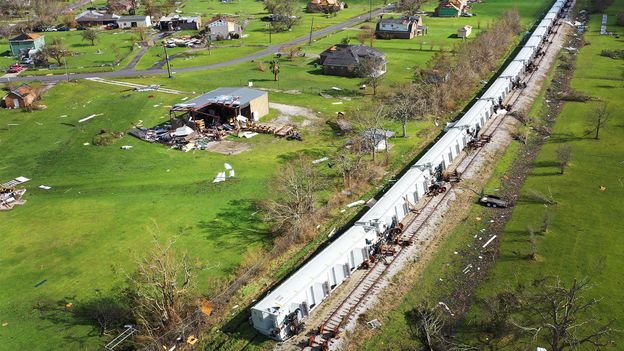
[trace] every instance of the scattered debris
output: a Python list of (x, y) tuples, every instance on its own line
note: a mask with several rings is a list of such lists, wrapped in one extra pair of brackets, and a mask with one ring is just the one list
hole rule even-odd
[(45, 279), (39, 282), (35, 285), (35, 288), (37, 288), (41, 286), (47, 282), (48, 280), (49, 279)]
[(104, 114), (102, 113), (98, 114), (93, 114), (79, 120), (78, 123), (82, 123), (92, 119), (98, 116), (100, 116)]
[(600, 191), (602, 192), (606, 191), (606, 187), (601, 185), (599, 188)]
[(124, 145), (120, 147), (122, 148), (120, 149), (125, 150), (129, 150), (134, 147), (130, 145)]
[(50, 190), (51, 188), (50, 186), (42, 185), (41, 185), (37, 188), (45, 190)]

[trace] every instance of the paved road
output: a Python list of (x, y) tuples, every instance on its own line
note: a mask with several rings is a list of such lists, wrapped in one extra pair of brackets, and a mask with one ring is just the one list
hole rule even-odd
[[(310, 36), (306, 35), (287, 42), (273, 45), (253, 54), (232, 60), (208, 65), (180, 68), (175, 69), (176, 73), (188, 72), (206, 70), (225, 67), (262, 58), (262, 57), (277, 53), (281, 47), (286, 46), (303, 44), (308, 42)], [(144, 70), (136, 70), (133, 66), (117, 71), (89, 73), (84, 73), (70, 74), (70, 79), (80, 79), (96, 77), (104, 78), (123, 77), (130, 77), (166, 74), (166, 70), (160, 68)], [(312, 37), (315, 38), (325, 36), (333, 32), (341, 30), (355, 25), (368, 19), (370, 13), (366, 13), (352, 18), (338, 24), (313, 32)], [(60, 75), (46, 76), (22, 76), (10, 79), (11, 82), (38, 81), (48, 83), (60, 81), (66, 79), (65, 74)], [(393, 5), (389, 5), (385, 7), (377, 9), (371, 12), (373, 17), (377, 16), (383, 13), (387, 10), (392, 9)], [(5, 78), (0, 78), (1, 84), (10, 81)]]

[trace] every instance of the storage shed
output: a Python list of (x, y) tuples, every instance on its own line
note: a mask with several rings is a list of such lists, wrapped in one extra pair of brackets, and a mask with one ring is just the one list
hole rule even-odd
[(473, 27), (469, 25), (465, 25), (458, 29), (458, 33), (457, 34), (459, 38), (464, 38), (462, 39), (468, 38), (471, 34), (472, 28)]
[(229, 87), (217, 89), (185, 102), (185, 103), (174, 105), (170, 112), (171, 117), (176, 116), (180, 112), (194, 120), (203, 120), (208, 125), (219, 123), (227, 123), (231, 120), (239, 116), (243, 116), (250, 120), (257, 121), (262, 117), (267, 115), (269, 111), (268, 93), (264, 91), (243, 87)]

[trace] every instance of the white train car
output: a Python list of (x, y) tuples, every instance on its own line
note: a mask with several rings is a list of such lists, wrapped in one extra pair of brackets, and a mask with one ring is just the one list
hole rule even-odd
[(300, 320), (305, 317), (325, 299), (329, 296), (330, 292), (351, 275), (369, 256), (371, 248), (378, 240), (377, 232), (362, 226), (353, 226), (303, 266), (254, 306), (251, 311), (251, 320), (255, 328), (260, 332), (276, 340), (285, 340), (293, 331), (292, 318)]
[(495, 117), (497, 106), (501, 104), (526, 72), (526, 67), (535, 57), (548, 33), (556, 24), (556, 20), (568, 4), (566, 0), (558, 0), (545, 16), (527, 42), (502, 73), (466, 113), (404, 174), (391, 187), (355, 224), (315, 256), (269, 293), (251, 308), (251, 320), (254, 326), (259, 332), (276, 340), (284, 340), (292, 334), (297, 325), (293, 321), (303, 319), (325, 299), (363, 263), (368, 260), (370, 255), (390, 228), (403, 220), (409, 214), (411, 205), (416, 203), (427, 193), (429, 186), (442, 171), (448, 168), (466, 146), (477, 130), (483, 128), (487, 121)]
[(412, 167), (367, 211), (355, 224), (375, 228), (379, 233), (383, 233), (387, 229), (400, 222), (409, 214), (410, 208), (424, 196), (428, 190), (427, 179), (427, 175), (417, 168)]

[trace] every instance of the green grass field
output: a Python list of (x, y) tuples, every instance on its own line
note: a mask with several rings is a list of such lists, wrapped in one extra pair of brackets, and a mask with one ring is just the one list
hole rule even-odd
[[(178, 246), (213, 268), (200, 274), (201, 291), (210, 292), (210, 277), (231, 277), (246, 251), (270, 244), (269, 235), (251, 203), (268, 196), (267, 183), (277, 165), (296, 154), (329, 155), (345, 141), (335, 138), (327, 126), (304, 132), (304, 143), (289, 142), (268, 136), (259, 136), (246, 142), (252, 144), (252, 151), (232, 156), (204, 152), (184, 153), (145, 143), (128, 136), (109, 147), (84, 146), (102, 129), (125, 130), (141, 119), (148, 126), (165, 121), (168, 106), (179, 101), (180, 97), (127, 91), (122, 88), (87, 82), (58, 84), (43, 100), (49, 109), (35, 112), (0, 111), (0, 146), (4, 151), (0, 157), (0, 178), (4, 181), (21, 175), (34, 179), (26, 185), (28, 203), (2, 215), (6, 220), (0, 222), (0, 264), (6, 268), (0, 274), (0, 285), (12, 287), (0, 293), (0, 323), (9, 323), (0, 329), (1, 349), (59, 349), (74, 350), (99, 348), (103, 340), (94, 335), (90, 326), (73, 324), (71, 320), (53, 318), (32, 308), (39, 303), (80, 302), (93, 297), (97, 289), (105, 292), (121, 283), (124, 271), (133, 271), (133, 261), (149, 243), (156, 227), (163, 236), (179, 235)], [(321, 75), (310, 59), (296, 59), (291, 62), (283, 60), (279, 82), (273, 82), (271, 73), (259, 71), (253, 62), (205, 72), (178, 73), (173, 80), (161, 76), (128, 79), (135, 82), (152, 83), (197, 93), (223, 86), (240, 86), (251, 80), (255, 86), (270, 89), (270, 101), (312, 108), (324, 120), (369, 98), (356, 88), (361, 80)], [(378, 41), (374, 45), (387, 52), (390, 63), (386, 85), (411, 79), (410, 68), (428, 61), (433, 52), (415, 50), (418, 41), (425, 39)], [(427, 125), (413, 122), (409, 127), (410, 139), (394, 139), (391, 163), (399, 165), (409, 161), (406, 157), (422, 139), (413, 136)], [(212, 185), (212, 179), (226, 161), (236, 167), (238, 179), (220, 186)], [(356, 30), (350, 29), (314, 43), (307, 51), (317, 53)], [(532, 0), (532, 6), (525, 8), (523, 14), (526, 24), (543, 6), (543, 0)], [(489, 10), (484, 2), (478, 16), (494, 18), (506, 7), (498, 6)], [(333, 86), (345, 89), (330, 99), (320, 98), (319, 91), (331, 92)], [(105, 113), (89, 122), (78, 125), (77, 120), (94, 113)], [(453, 34), (457, 19), (440, 19)], [(75, 37), (74, 43), (87, 51), (93, 48)], [(53, 186), (48, 192), (37, 188), (40, 184)], [(133, 149), (126, 151), (118, 149), (122, 145), (133, 145)], [(174, 70), (185, 62), (173, 61)], [(35, 289), (36, 284), (45, 279), (46, 283)], [(392, 129), (399, 131), (399, 125), (389, 124)], [(497, 0), (507, 6), (511, 0)]]
[[(621, 237), (624, 227), (618, 219), (623, 215), (620, 204), (624, 191), (624, 186), (619, 175), (622, 169), (621, 158), (624, 152), (621, 106), (624, 89), (622, 82), (623, 62), (599, 56), (602, 49), (612, 49), (621, 46), (621, 39), (599, 35), (600, 15), (593, 15), (586, 39), (592, 44), (583, 48), (578, 56), (572, 87), (597, 99), (609, 102), (612, 115), (598, 141), (585, 134), (590, 127), (592, 111), (599, 102), (582, 103), (568, 102), (558, 118), (553, 134), (543, 147), (523, 188), (521, 200), (516, 204), (513, 215), (502, 236), (500, 256), (488, 280), (480, 286), (476, 299), (492, 295), (499, 290), (520, 281), (526, 283), (543, 276), (556, 275), (567, 281), (576, 278), (591, 277), (594, 287), (590, 292), (592, 297), (603, 298), (597, 315), (603, 320), (616, 319), (616, 328), (622, 329), (623, 302), (621, 293), (622, 285), (618, 277), (623, 257), (621, 253), (624, 243)], [(375, 350), (418, 347), (418, 343), (411, 335), (404, 314), (422, 302), (442, 297), (452, 289), (453, 282), (438, 280), (452, 275), (460, 261), (454, 253), (473, 241), (472, 234), (478, 232), (482, 225), (475, 219), (486, 214), (480, 206), (474, 205), (463, 223), (456, 227), (440, 245), (433, 259), (397, 308), (393, 309), (383, 321), (383, 331), (366, 341), (366, 349)], [(539, 256), (544, 259), (533, 263), (526, 258), (530, 250), (527, 226), (539, 227), (545, 205), (526, 200), (529, 188), (552, 193), (559, 204), (551, 207), (551, 223), (549, 232), (538, 238)], [(495, 172), (485, 188), (487, 192), (494, 192), (500, 185), (500, 179), (518, 155), (519, 144), (515, 141), (497, 164)], [(572, 162), (564, 175), (559, 175), (555, 153), (561, 143), (572, 146)], [(610, 17), (609, 31), (623, 32), (614, 25), (614, 15), (623, 9), (624, 2), (617, 1), (608, 11)], [(542, 113), (543, 93), (530, 113), (538, 115)], [(479, 311), (474, 307), (466, 319), (471, 320)], [(622, 334), (617, 334), (614, 339), (619, 345), (622, 341)], [(604, 192), (598, 190), (601, 185), (608, 189)]]

